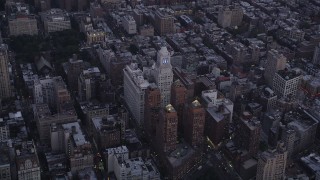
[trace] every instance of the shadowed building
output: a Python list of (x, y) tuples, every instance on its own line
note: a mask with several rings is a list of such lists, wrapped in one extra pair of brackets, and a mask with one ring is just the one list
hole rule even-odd
[(158, 148), (163, 151), (161, 152), (166, 152), (171, 151), (175, 149), (177, 145), (177, 130), (178, 120), (177, 113), (173, 106), (170, 104), (161, 110), (160, 115), (159, 121), (157, 124), (157, 128), (156, 132), (157, 136), (157, 142)]

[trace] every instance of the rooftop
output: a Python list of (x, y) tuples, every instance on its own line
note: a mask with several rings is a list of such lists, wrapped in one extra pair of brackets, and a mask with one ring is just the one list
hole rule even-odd
[(129, 151), (127, 147), (125, 146), (118, 146), (120, 147), (110, 148), (106, 149), (106, 151), (109, 155), (112, 154), (118, 154), (129, 153)]
[(80, 105), (83, 112), (85, 113), (89, 111), (97, 110), (102, 109), (109, 109), (109, 105), (107, 104), (99, 103), (95, 103), (84, 101), (86, 102), (80, 102)]
[(222, 112), (219, 112), (216, 107), (209, 107), (211, 108), (207, 108), (207, 111), (213, 119), (217, 122), (218, 122), (222, 121), (225, 117)]
[(285, 114), (285, 120), (288, 121), (288, 122), (287, 126), (298, 130), (301, 131), (306, 131), (310, 128), (315, 126), (318, 124), (318, 120), (316, 119), (305, 110), (301, 110), (297, 111), (291, 111)]
[(86, 139), (84, 134), (83, 133), (81, 127), (80, 129), (80, 124), (77, 122), (74, 122), (70, 123), (62, 124), (62, 126), (64, 130), (69, 132), (70, 133), (73, 140), (76, 146), (81, 146), (85, 144), (89, 143)]
[(304, 164), (311, 170), (314, 172), (320, 171), (320, 156), (317, 154), (313, 153), (305, 157), (302, 157), (301, 160), (303, 163)]
[(137, 86), (142, 89), (146, 89), (149, 85), (149, 84), (148, 80), (145, 79), (143, 75), (143, 72), (138, 68), (138, 64), (134, 63), (131, 64), (126, 66), (127, 67), (123, 70), (127, 72), (131, 79), (135, 84)]
[(196, 153), (194, 149), (189, 146), (188, 144), (184, 143), (180, 144), (179, 144), (175, 150), (168, 155), (170, 156), (167, 157), (170, 163), (175, 167), (182, 165), (186, 159), (190, 158), (192, 155)]
[(242, 119), (244, 120), (242, 120), (245, 125), (251, 130), (254, 130), (260, 127), (261, 127), (261, 125), (260, 120), (259, 122), (256, 118), (252, 118), (248, 120)]
[(277, 73), (278, 75), (282, 77), (282, 78), (286, 80), (290, 80), (294, 78), (299, 77), (301, 74), (300, 70), (290, 70), (284, 69), (286, 70), (279, 70)]

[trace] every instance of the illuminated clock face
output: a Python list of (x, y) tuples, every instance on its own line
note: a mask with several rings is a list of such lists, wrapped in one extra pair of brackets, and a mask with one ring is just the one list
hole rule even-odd
[(168, 64), (169, 63), (169, 59), (167, 58), (163, 58), (162, 60), (162, 64)]

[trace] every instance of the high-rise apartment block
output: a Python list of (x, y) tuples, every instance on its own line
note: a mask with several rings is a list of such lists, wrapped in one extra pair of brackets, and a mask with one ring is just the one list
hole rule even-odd
[(38, 35), (38, 24), (36, 15), (32, 14), (30, 14), (30, 10), (29, 5), (23, 2), (15, 1), (7, 1), (6, 4), (6, 8), (8, 15), (8, 20), (9, 34), (10, 36), (29, 35)]
[(166, 152), (171, 151), (175, 149), (177, 145), (177, 132), (178, 120), (177, 113), (173, 106), (169, 104), (161, 110), (160, 113), (159, 121), (157, 125), (157, 132), (156, 130), (157, 142), (158, 148), (162, 150), (162, 152)]
[(207, 91), (202, 91), (201, 101), (202, 103), (206, 108), (205, 134), (211, 141), (211, 142), (215, 144), (219, 144), (226, 136), (228, 133), (228, 124), (232, 122), (233, 110), (233, 102), (230, 100), (224, 97), (221, 93), (216, 90), (205, 90)]
[(100, 79), (101, 75), (100, 71), (98, 67), (92, 67), (82, 71), (78, 79), (78, 91), (79, 97), (81, 101), (88, 101), (97, 97), (98, 92), (98, 86)]
[(160, 90), (161, 96), (161, 106), (164, 107), (170, 104), (171, 96), (171, 87), (173, 80), (173, 73), (170, 58), (170, 54), (166, 47), (163, 47), (158, 51), (157, 56), (157, 61), (155, 65), (154, 73), (154, 77), (156, 84)]
[(119, 146), (121, 147), (110, 148), (105, 150), (104, 154), (106, 158), (107, 169), (107, 173), (114, 172), (115, 175), (117, 179), (145, 179), (160, 180), (160, 174), (155, 165), (149, 160), (144, 160), (143, 161), (141, 157), (133, 158), (129, 159), (129, 151), (127, 147), (125, 146)]
[(44, 29), (46, 33), (56, 32), (57, 31), (61, 31), (69, 29), (71, 29), (71, 22), (68, 13), (63, 10), (59, 9), (51, 9), (45, 12), (41, 13), (40, 13), (42, 21), (43, 21), (44, 25)]
[(2, 119), (4, 118), (0, 118), (0, 142), (6, 142), (10, 137), (9, 125)]
[(53, 114), (50, 110), (47, 104), (35, 104), (33, 108), (34, 112), (34, 116), (39, 134), (40, 138), (40, 141), (44, 143), (50, 143), (50, 128), (51, 124), (55, 123), (56, 124), (64, 123), (73, 122), (77, 120), (77, 116), (73, 106), (66, 107), (65, 106), (63, 111), (57, 114)]
[(129, 34), (136, 34), (137, 32), (137, 25), (135, 20), (132, 16), (128, 15), (126, 17), (125, 15), (122, 19), (122, 25), (125, 31)]
[(145, 91), (148, 87), (149, 86), (149, 82), (143, 77), (143, 72), (139, 69), (137, 64), (130, 64), (132, 65), (127, 65), (125, 69), (123, 70), (124, 74), (124, 98), (132, 114), (139, 126), (143, 126), (144, 121), (145, 99)]
[(218, 24), (224, 28), (229, 27), (239, 26), (242, 22), (243, 16), (243, 11), (241, 7), (237, 5), (231, 5), (229, 6), (225, 6), (220, 8), (218, 14)]
[(284, 179), (287, 160), (287, 151), (285, 145), (281, 141), (276, 149), (266, 151), (261, 154), (258, 161), (256, 179), (259, 180), (277, 180)]
[(281, 139), (284, 143), (287, 149), (288, 153), (288, 158), (290, 158), (294, 151), (294, 148), (296, 136), (296, 131), (295, 131), (291, 129), (289, 129), (283, 128), (282, 131), (282, 135)]
[(12, 92), (10, 79), (9, 68), (9, 63), (8, 48), (6, 44), (1, 44), (0, 47), (0, 99), (8, 98), (12, 96)]
[(84, 117), (86, 126), (87, 132), (90, 136), (92, 136), (94, 132), (94, 127), (92, 123), (92, 119), (97, 117), (100, 118), (106, 118), (109, 114), (109, 105), (107, 104), (102, 104), (92, 103), (87, 101), (85, 102), (80, 102), (81, 112), (82, 113), (79, 115)]
[(261, 103), (263, 107), (263, 111), (269, 111), (274, 108), (276, 107), (277, 97), (276, 93), (270, 88), (268, 87), (264, 88), (263, 88), (260, 93), (260, 105)]
[(17, 173), (17, 177), (14, 177), (14, 179), (26, 179), (39, 180), (41, 179), (40, 170), (40, 164), (37, 153), (36, 147), (33, 141), (22, 141), (24, 142), (17, 143), (14, 145), (14, 149), (15, 155), (16, 156), (15, 161)]
[(107, 171), (108, 173), (113, 172), (114, 172), (114, 166), (115, 162), (119, 160), (123, 161), (124, 160), (129, 159), (129, 151), (127, 147), (125, 146), (120, 146), (118, 147), (105, 149), (107, 150), (104, 152), (104, 156), (106, 160)]
[(277, 51), (273, 49), (269, 51), (268, 50), (267, 60), (265, 68), (265, 71), (264, 76), (269, 87), (272, 87), (273, 83), (274, 75), (275, 77), (276, 72), (280, 70), (284, 70), (286, 66), (286, 60), (287, 60), (285, 56), (281, 54)]
[(39, 79), (34, 82), (33, 95), (35, 104), (47, 103), (51, 109), (59, 111), (61, 110), (61, 106), (65, 103), (70, 102), (71, 99), (70, 94), (65, 83), (64, 82), (61, 76), (56, 76), (58, 77), (47, 77)]
[(50, 129), (51, 143), (52, 148), (62, 151), (68, 156), (71, 170), (72, 173), (74, 173), (85, 168), (93, 166), (93, 157), (92, 148), (90, 143), (85, 136), (80, 126), (79, 122), (69, 122), (71, 123), (56, 124), (52, 124)]
[(279, 70), (275, 75), (273, 81), (273, 89), (279, 97), (283, 97), (286, 98), (288, 97), (295, 98), (299, 85), (300, 81), (302, 77), (300, 74), (299, 70), (295, 71), (291, 70)]
[(237, 146), (242, 148), (248, 151), (248, 155), (250, 156), (254, 156), (257, 154), (259, 147), (260, 141), (261, 127), (261, 123), (256, 118), (252, 116), (249, 112), (245, 111), (239, 121), (239, 128), (237, 132), (238, 132), (236, 136), (236, 142)]
[(155, 13), (154, 26), (156, 31), (161, 35), (170, 34), (170, 33), (174, 33), (175, 29), (174, 23), (174, 19), (172, 15), (166, 14), (166, 12), (160, 11), (156, 11)]
[(146, 89), (145, 94), (145, 111), (144, 124), (144, 128), (149, 136), (150, 140), (154, 140), (154, 139), (156, 135), (156, 125), (158, 121), (160, 111), (161, 101), (161, 96), (160, 91), (154, 83), (151, 83), (149, 87)]
[(196, 100), (186, 106), (186, 117), (184, 127), (184, 135), (186, 142), (193, 146), (200, 146), (203, 144), (204, 138), (205, 115), (205, 110), (198, 100)]
[(183, 130), (183, 124), (184, 110), (184, 106), (186, 102), (187, 104), (187, 90), (180, 80), (175, 80), (177, 81), (173, 82), (171, 89), (171, 103), (176, 110), (178, 115), (178, 128), (179, 130)]
[(22, 15), (10, 16), (8, 19), (9, 28), (9, 32), (11, 36), (26, 35), (38, 35), (38, 31), (37, 20), (35, 16), (33, 15), (23, 14), (25, 15), (20, 14)]
[(99, 118), (101, 117), (92, 118), (91, 122), (94, 130), (93, 131), (93, 137), (99, 148), (105, 148), (114, 147), (120, 145), (121, 141), (121, 137), (123, 137), (125, 132), (125, 122), (120, 118), (110, 115), (106, 118)]
[(222, 93), (216, 90), (205, 90), (207, 91), (202, 91), (201, 95), (202, 101), (204, 106), (208, 108), (212, 108), (213, 107), (217, 109), (222, 109), (223, 106), (225, 112), (224, 114), (228, 117), (227, 118), (229, 123), (233, 122), (232, 121), (234, 105), (232, 101), (229, 99), (225, 97), (224, 97)]
[[(284, 121), (287, 122), (286, 126), (282, 127), (282, 138), (283, 140), (286, 144), (288, 148), (290, 155), (294, 155), (306, 149), (305, 148), (313, 144), (316, 138), (317, 127), (319, 123), (316, 119), (309, 114), (306, 110), (302, 109), (296, 109), (295, 111), (291, 111), (286, 113), (284, 116)], [(294, 136), (294, 143), (293, 145), (291, 144), (293, 139), (292, 139)]]
[(68, 62), (66, 64), (65, 68), (65, 72), (67, 76), (67, 80), (69, 88), (73, 91), (77, 91), (78, 89), (78, 78), (81, 73), (84, 69), (84, 65), (85, 67), (83, 60), (80, 60), (76, 57), (78, 56), (74, 54), (72, 58), (70, 58)]

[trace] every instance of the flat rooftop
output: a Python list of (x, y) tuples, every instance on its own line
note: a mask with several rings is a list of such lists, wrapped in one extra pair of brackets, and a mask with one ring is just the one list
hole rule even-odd
[(178, 145), (176, 149), (167, 156), (168, 159), (171, 164), (175, 167), (182, 165), (186, 159), (188, 159), (196, 153), (194, 149), (192, 147), (185, 143), (182, 143)]
[(62, 124), (63, 129), (66, 131), (70, 132), (76, 146), (81, 146), (85, 144), (90, 143), (86, 140), (85, 136), (82, 131), (78, 122), (74, 122), (70, 123)]

